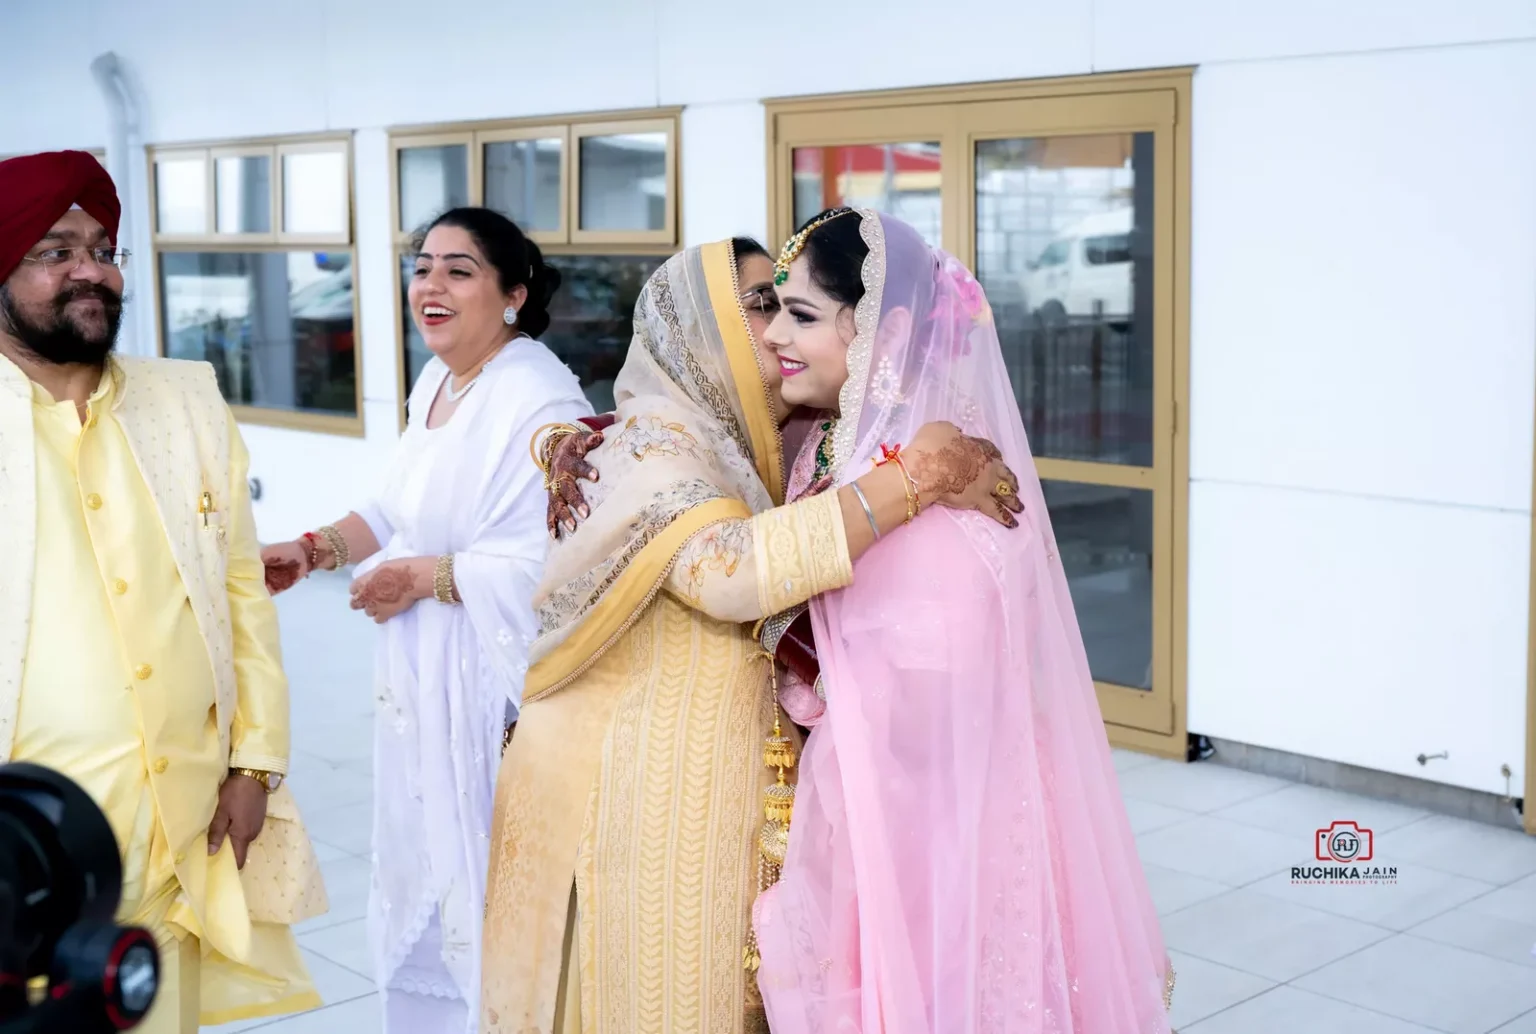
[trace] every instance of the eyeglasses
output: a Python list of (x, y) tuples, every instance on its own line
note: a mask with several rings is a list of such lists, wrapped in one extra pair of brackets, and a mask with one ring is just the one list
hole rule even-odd
[(756, 309), (765, 316), (770, 316), (778, 312), (779, 302), (776, 292), (771, 287), (760, 287), (744, 293), (738, 297), (745, 309)]
[(92, 261), (103, 267), (111, 265), (124, 270), (132, 253), (128, 249), (101, 246), (92, 248), (75, 247), (46, 249), (34, 256), (25, 256), (23, 261), (37, 264), (52, 273), (70, 272), (75, 271), (88, 253)]

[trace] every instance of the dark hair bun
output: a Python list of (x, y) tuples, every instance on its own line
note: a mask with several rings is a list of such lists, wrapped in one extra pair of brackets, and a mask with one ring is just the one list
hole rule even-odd
[(559, 271), (545, 264), (541, 251), (512, 220), (492, 209), (481, 207), (460, 207), (446, 211), (435, 219), (417, 235), (415, 247), (419, 250), (428, 232), (439, 226), (449, 226), (466, 230), (497, 273), (500, 289), (506, 294), (519, 285), (525, 287), (528, 297), (518, 311), (517, 329), (537, 339), (546, 332), (551, 322), (549, 306), (562, 281)]
[(528, 241), (530, 273), (527, 283), (528, 296), (523, 308), (519, 311), (518, 326), (532, 337), (540, 337), (549, 327), (551, 320), (549, 306), (563, 279), (559, 270), (546, 264), (539, 248), (534, 242)]

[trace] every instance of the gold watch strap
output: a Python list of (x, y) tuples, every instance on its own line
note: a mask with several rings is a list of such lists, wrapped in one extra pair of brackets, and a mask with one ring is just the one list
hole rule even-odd
[(248, 777), (253, 779), (260, 783), (268, 793), (272, 793), (271, 778), (271, 773), (266, 771), (243, 768), (236, 768), (231, 770), (236, 774)]

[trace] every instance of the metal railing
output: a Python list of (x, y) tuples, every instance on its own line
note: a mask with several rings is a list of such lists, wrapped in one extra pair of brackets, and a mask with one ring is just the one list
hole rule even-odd
[(1152, 465), (1152, 361), (1150, 342), (1139, 341), (1134, 317), (1106, 315), (1098, 302), (1093, 314), (1080, 316), (1014, 313), (1011, 320), (998, 312), (998, 329), (1008, 370), (1034, 454), (1040, 457), (1148, 466)]

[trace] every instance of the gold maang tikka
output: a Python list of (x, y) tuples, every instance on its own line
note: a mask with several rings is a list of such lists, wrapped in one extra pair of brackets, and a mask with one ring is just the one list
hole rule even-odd
[(831, 211), (809, 224), (785, 243), (775, 264), (774, 284), (779, 287), (787, 280), (791, 263), (798, 257), (803, 250), (810, 234), (833, 219), (855, 212), (850, 208), (842, 208)]

